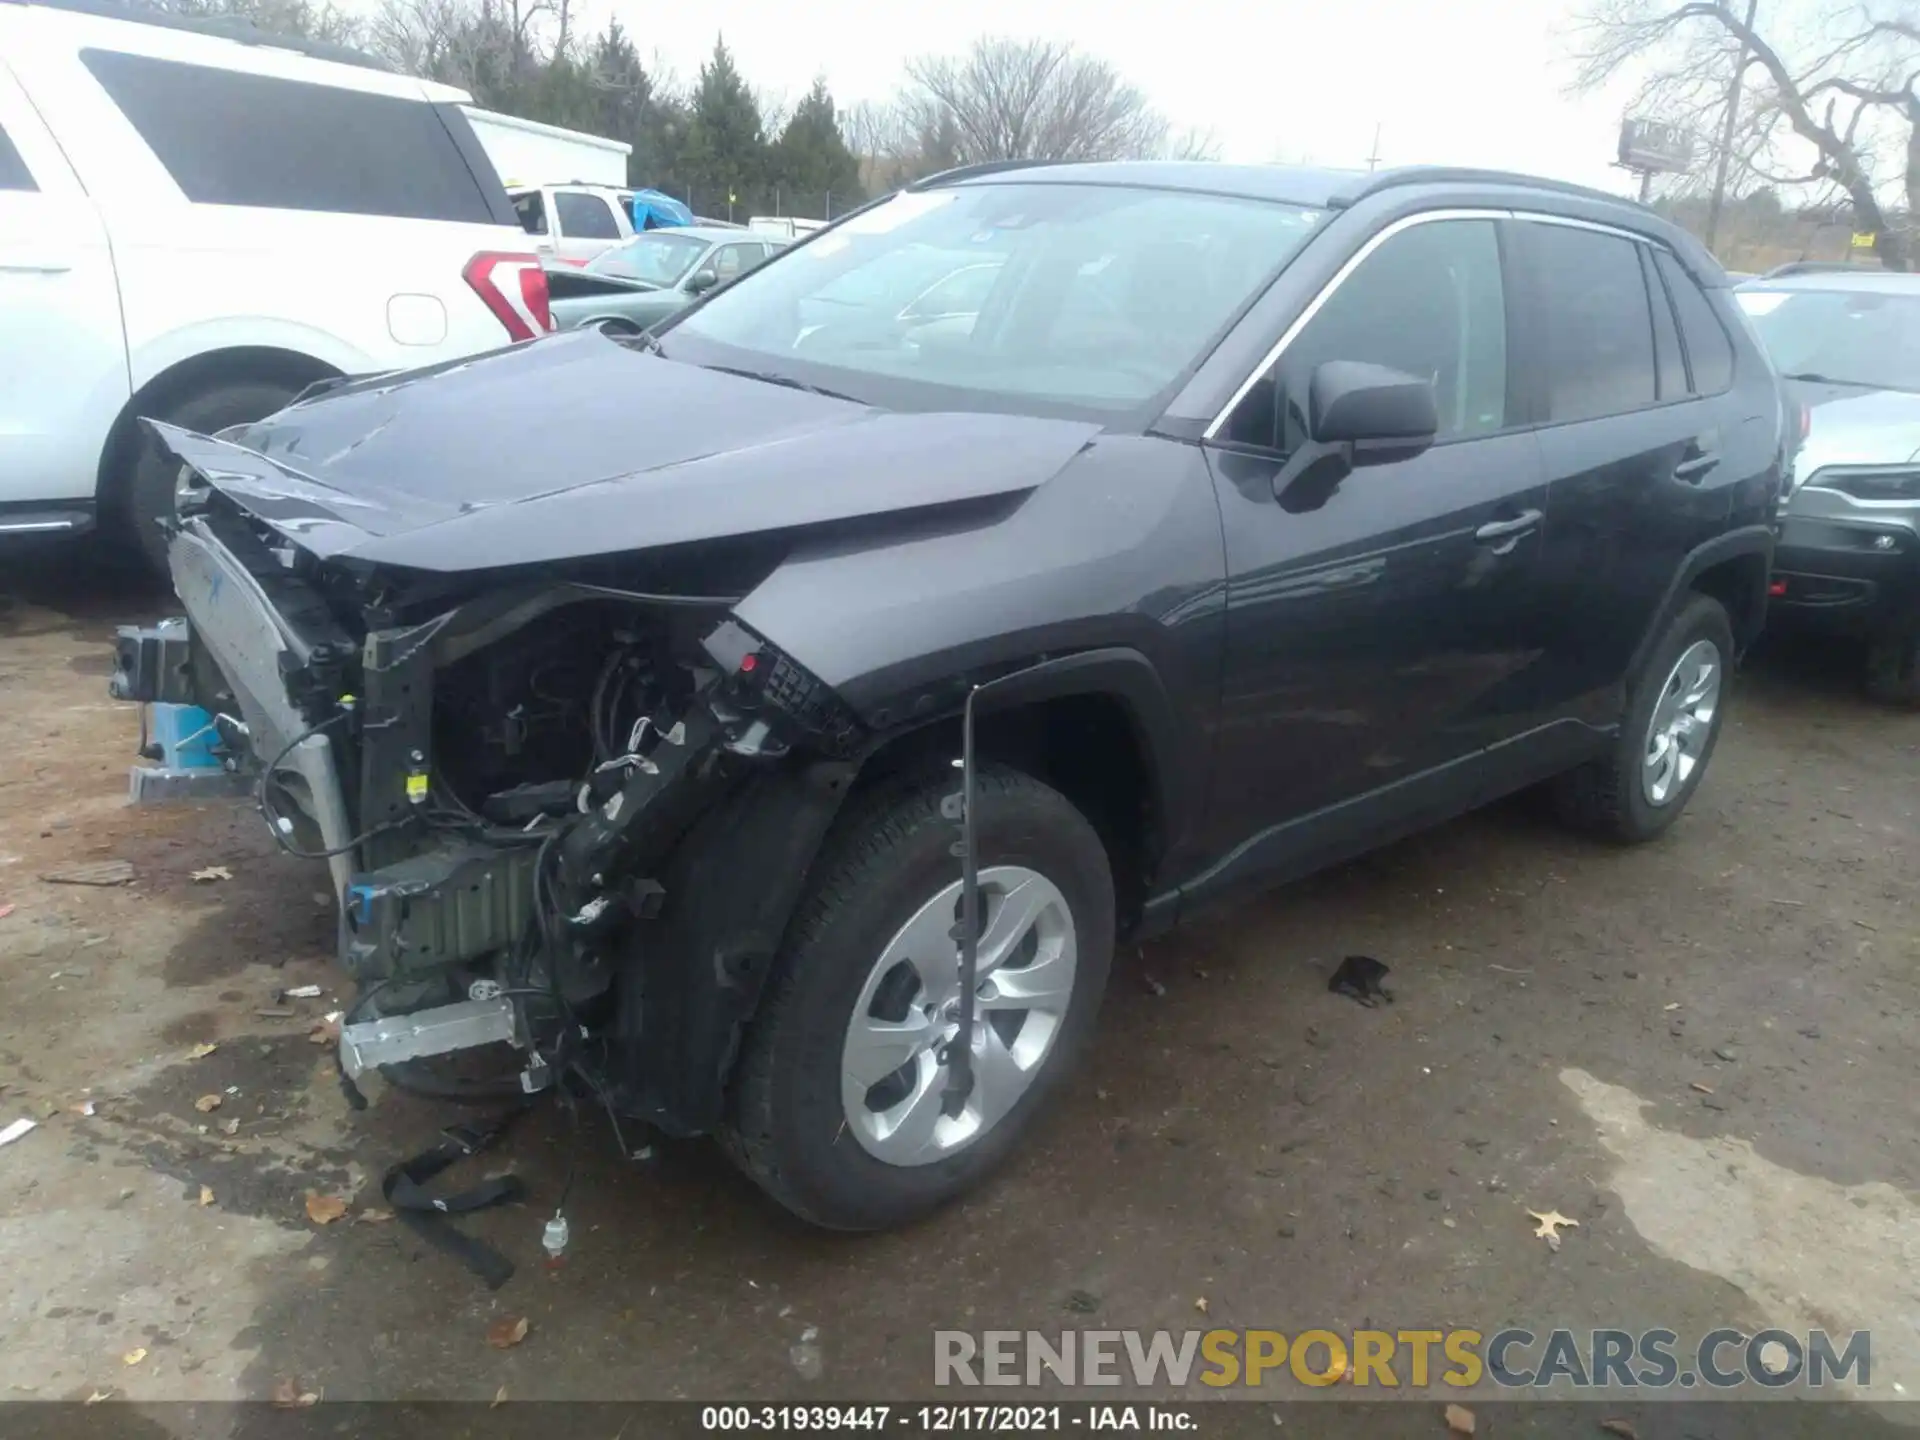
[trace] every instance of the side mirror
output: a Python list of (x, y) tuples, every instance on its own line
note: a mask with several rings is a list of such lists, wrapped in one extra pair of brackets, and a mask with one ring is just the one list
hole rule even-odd
[(1313, 441), (1324, 445), (1351, 444), (1354, 465), (1415, 455), (1432, 443), (1440, 425), (1432, 383), (1404, 372), (1369, 363), (1336, 360), (1324, 362), (1313, 370), (1309, 385), (1308, 428)]
[(687, 282), (687, 290), (694, 295), (702, 294), (718, 285), (718, 276), (714, 270), (704, 268), (695, 272)]

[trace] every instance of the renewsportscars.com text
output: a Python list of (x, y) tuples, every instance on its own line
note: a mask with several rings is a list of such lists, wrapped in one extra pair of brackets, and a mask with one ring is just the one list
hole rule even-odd
[(1687, 1347), (1675, 1331), (1606, 1329), (1533, 1331), (1510, 1327), (1488, 1335), (1476, 1330), (1236, 1330), (935, 1331), (933, 1376), (937, 1386), (1087, 1386), (1184, 1387), (1193, 1381), (1212, 1387), (1253, 1386), (1288, 1377), (1304, 1385), (1423, 1389), (1435, 1383), (1465, 1389), (1486, 1380), (1507, 1388), (1635, 1389), (1821, 1386), (1848, 1381), (1864, 1389), (1871, 1383), (1871, 1332), (1851, 1331), (1837, 1339), (1824, 1332), (1714, 1330)]

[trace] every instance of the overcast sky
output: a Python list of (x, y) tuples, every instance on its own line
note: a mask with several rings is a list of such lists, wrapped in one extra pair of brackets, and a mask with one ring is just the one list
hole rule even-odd
[(1331, 0), (1264, 5), (1243, 0), (950, 0), (940, 5), (855, 3), (851, 0), (696, 0), (670, 5), (644, 0), (583, 0), (589, 26), (617, 14), (645, 57), (654, 52), (687, 84), (722, 32), (749, 83), (792, 101), (821, 74), (840, 103), (884, 99), (896, 88), (905, 58), (930, 51), (958, 52), (979, 34), (1065, 39), (1113, 63), (1178, 126), (1213, 130), (1226, 160), (1365, 166), (1379, 124), (1382, 164), (1449, 163), (1520, 169), (1626, 193), (1633, 181), (1611, 165), (1624, 96), (1569, 97), (1567, 6), (1554, 0)]

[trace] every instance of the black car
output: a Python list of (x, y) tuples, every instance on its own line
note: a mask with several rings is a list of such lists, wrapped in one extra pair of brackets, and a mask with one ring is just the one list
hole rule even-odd
[[(1728, 669), (1763, 622), (1775, 513), (1790, 445), (1778, 383), (1733, 309), (1723, 273), (1695, 241), (1642, 207), (1554, 183), (1462, 170), (1350, 174), (1190, 163), (976, 168), (935, 177), (839, 222), (642, 338), (570, 332), (435, 370), (348, 384), (218, 439), (153, 427), (206, 485), (169, 542), (188, 627), (122, 635), (117, 694), (205, 705), (285, 848), (329, 863), (341, 904), (340, 959), (361, 990), (341, 1032), (343, 1069), (440, 1089), (453, 1053), (512, 1044), (520, 1089), (568, 1083), (670, 1133), (714, 1132), (758, 1183), (810, 1221), (850, 1230), (896, 1224), (962, 1191), (1011, 1147), (1090, 1038), (1117, 939), (1165, 929), (1218, 897), (1307, 873), (1520, 788), (1549, 781), (1569, 821), (1622, 842), (1659, 836), (1698, 788), (1722, 724)], [(993, 270), (978, 304), (925, 322), (894, 286), (857, 284), (864, 267)]]

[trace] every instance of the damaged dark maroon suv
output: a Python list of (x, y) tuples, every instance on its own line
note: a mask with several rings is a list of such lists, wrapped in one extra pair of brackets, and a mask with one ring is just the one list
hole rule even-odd
[(1117, 937), (1166, 927), (1213, 897), (1303, 874), (1522, 787), (1549, 781), (1569, 819), (1620, 841), (1660, 835), (1699, 786), (1722, 721), (1729, 668), (1760, 625), (1788, 436), (1776, 381), (1731, 309), (1724, 275), (1696, 242), (1641, 207), (1552, 183), (1470, 171), (1331, 172), (1151, 164), (982, 167), (935, 177), (843, 220), (641, 338), (571, 332), (425, 371), (344, 381), (217, 438), (151, 426), (184, 470), (169, 563), (187, 623), (122, 634), (116, 694), (206, 707), (281, 845), (329, 867), (340, 904), (339, 959), (359, 989), (340, 1036), (343, 1072), (437, 1085), (490, 1051), (514, 1090), (573, 1084), (672, 1134), (710, 1132), (780, 1202), (820, 1225), (859, 1230), (902, 1222), (968, 1187), (1015, 1143), (1090, 1038)]

